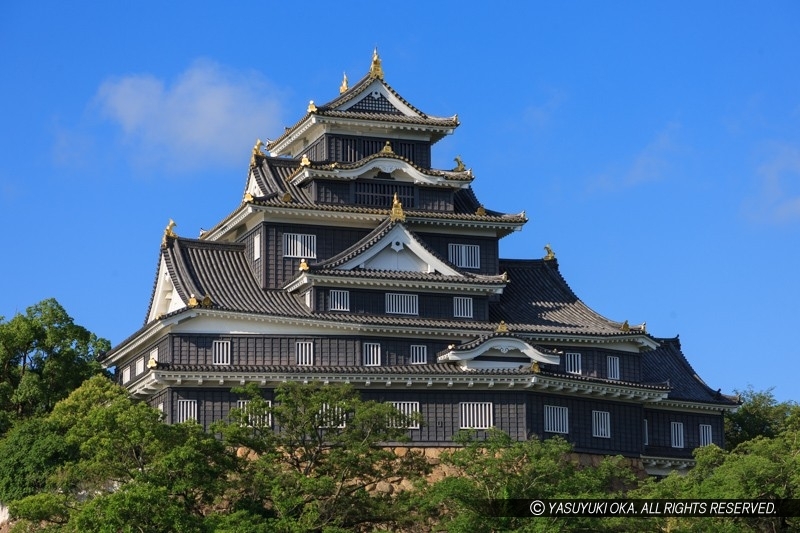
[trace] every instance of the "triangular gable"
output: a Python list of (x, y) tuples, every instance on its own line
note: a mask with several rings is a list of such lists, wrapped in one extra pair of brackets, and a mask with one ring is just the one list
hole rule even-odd
[(377, 241), (335, 268), (342, 270), (364, 269), (377, 270), (423, 272), (454, 276), (464, 275), (428, 250), (402, 223), (398, 223)]
[(401, 115), (409, 117), (418, 117), (423, 116), (418, 111), (411, 107), (400, 98), (392, 91), (379, 79), (375, 79), (361, 91), (359, 95), (348, 100), (339, 106), (331, 107), (330, 110)]
[(187, 306), (176, 289), (175, 284), (166, 263), (163, 253), (162, 252), (154, 291), (151, 300), (151, 304), (146, 321), (147, 324), (157, 319), (161, 316), (183, 308)]
[(520, 338), (512, 335), (499, 335), (470, 342), (460, 346), (451, 345), (447, 350), (438, 356), (438, 362), (452, 361), (457, 362), (465, 369), (509, 369), (532, 365), (536, 363), (559, 364), (559, 355), (544, 352)]

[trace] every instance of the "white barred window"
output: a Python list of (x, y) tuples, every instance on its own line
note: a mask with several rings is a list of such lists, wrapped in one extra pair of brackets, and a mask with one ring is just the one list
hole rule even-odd
[(470, 297), (453, 297), (453, 303), (454, 307), (453, 314), (454, 318), (473, 318), (473, 299)]
[(712, 436), (712, 426), (708, 424), (699, 424), (699, 440), (700, 446), (706, 446), (712, 444), (713, 441)]
[[(400, 413), (406, 417), (411, 417), (420, 412), (418, 400), (410, 402), (406, 401), (397, 401), (395, 402), (391, 402), (395, 409), (401, 412)], [(419, 424), (417, 420), (401, 422), (400, 420), (390, 421), (390, 427), (412, 429), (419, 429)]]
[(449, 261), (457, 267), (476, 269), (480, 268), (480, 248), (478, 245), (464, 244), (451, 244), (448, 245)]
[(493, 426), (493, 406), (492, 402), (460, 402), (460, 429), (487, 429)]
[(620, 380), (620, 358), (616, 356), (607, 356), (607, 375), (608, 379), (613, 380)]
[(569, 434), (568, 413), (568, 407), (544, 405), (544, 431), (554, 433)]
[(185, 422), (191, 420), (197, 421), (197, 400), (178, 400), (177, 405), (177, 415), (176, 422), (179, 423)]
[(131, 370), (130, 366), (126, 366), (122, 371), (122, 383), (124, 384), (130, 381), (131, 379)]
[(649, 445), (649, 435), (648, 420), (644, 418), (643, 423), (643, 444), (645, 445)]
[(212, 365), (231, 365), (230, 348), (230, 341), (226, 340), (215, 340), (212, 344), (213, 356)]
[(673, 448), (684, 448), (684, 440), (683, 423), (679, 422), (671, 422), (671, 444)]
[(253, 259), (256, 260), (260, 259), (261, 255), (261, 235), (257, 233), (253, 238)]
[(606, 438), (611, 438), (610, 421), (610, 412), (602, 411), (592, 411), (592, 423), (593, 437)]
[(386, 313), (399, 314), (418, 315), (418, 295), (414, 294), (398, 293), (386, 293)]
[(341, 406), (331, 406), (327, 403), (323, 403), (318, 414), (318, 427), (323, 428), (344, 428), (346, 425), (346, 413)]
[(427, 364), (427, 345), (410, 345), (410, 364)]
[(314, 362), (314, 346), (312, 341), (298, 341), (296, 344), (296, 364), (300, 366), (313, 366)]
[(136, 374), (138, 375), (143, 373), (145, 368), (145, 364), (144, 357), (142, 357), (136, 360)]
[(380, 366), (381, 362), (381, 345), (378, 343), (366, 343), (366, 341), (363, 345), (363, 366)]
[[(255, 413), (250, 407), (250, 400), (237, 400), (237, 408), (243, 411), (247, 418), (247, 427), (271, 427), (271, 415), (268, 413)], [(266, 401), (266, 407), (271, 408), (271, 401)]]
[(284, 253), (284, 257), (293, 257), (305, 259), (311, 259), (316, 258), (316, 235), (309, 234), (285, 233), (283, 237)]
[(581, 374), (581, 353), (566, 353), (566, 372), (574, 374)]
[(350, 308), (349, 303), (349, 290), (330, 290), (329, 297), (329, 310), (334, 311), (349, 311)]

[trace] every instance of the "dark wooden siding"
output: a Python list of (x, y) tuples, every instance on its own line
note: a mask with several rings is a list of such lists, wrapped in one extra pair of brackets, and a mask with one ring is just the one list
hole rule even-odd
[(326, 135), (327, 147), (326, 160), (349, 163), (356, 162), (370, 155), (380, 152), (384, 147), (387, 140), (391, 142), (393, 152), (410, 160), (418, 166), (424, 169), (429, 169), (431, 165), (431, 149), (429, 143), (415, 141), (370, 137), (364, 137), (333, 135)]
[[(702, 414), (654, 409), (644, 409), (643, 418), (647, 420), (648, 430), (648, 445), (643, 448), (646, 455), (661, 456), (668, 456), (691, 457), (693, 449), (700, 445), (700, 424), (708, 424), (712, 426), (712, 442), (720, 447), (724, 447), (723, 415), (714, 413)], [(683, 422), (684, 448), (672, 448), (672, 422)]]
[[(608, 356), (614, 356), (619, 357), (620, 374), (619, 381), (632, 382), (641, 382), (641, 356), (635, 353), (600, 349), (573, 348), (553, 345), (546, 348), (559, 350), (564, 353), (581, 353), (581, 375), (591, 377), (608, 379)], [(556, 368), (561, 372), (566, 372), (566, 355), (561, 355), (559, 364)]]
[(440, 256), (445, 259), (449, 259), (449, 244), (476, 244), (480, 246), (480, 269), (463, 269), (467, 271), (491, 275), (497, 275), (499, 266), (499, 252), (497, 239), (486, 237), (479, 237), (425, 233), (417, 231), (417, 235)]
[(424, 211), (430, 211), (453, 212), (454, 208), (454, 195), (453, 191), (449, 189), (418, 187), (418, 196), (417, 209)]
[[(350, 311), (332, 311), (336, 313), (362, 314), (375, 315), (384, 315), (386, 306), (386, 291), (349, 290)], [(453, 295), (439, 294), (413, 293), (418, 295), (418, 316), (424, 318), (453, 319), (454, 310)], [(480, 321), (488, 321), (488, 298), (474, 296), (473, 301), (473, 320)], [(319, 312), (328, 312), (330, 288), (320, 288), (315, 290), (313, 308)], [(406, 315), (390, 315), (394, 316), (408, 316)]]
[[(264, 236), (263, 225), (258, 225), (236, 241), (245, 244), (245, 257), (248, 263), (253, 270), (256, 279), (259, 285), (264, 288), (266, 279), (264, 266), (265, 262), (265, 254), (264, 245), (266, 240)], [(259, 259), (254, 259), (255, 255), (255, 235), (261, 235), (261, 241), (259, 249), (260, 255)]]
[(352, 204), (352, 185), (348, 182), (342, 182), (315, 180), (315, 198), (318, 203), (337, 204), (343, 204), (347, 205)]

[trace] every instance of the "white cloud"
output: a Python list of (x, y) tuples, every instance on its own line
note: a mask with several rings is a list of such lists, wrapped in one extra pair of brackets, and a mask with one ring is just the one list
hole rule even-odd
[(757, 194), (745, 202), (745, 212), (752, 219), (762, 223), (783, 224), (800, 221), (800, 146), (787, 143), (774, 143), (770, 147), (764, 161), (756, 170), (759, 190)]
[(207, 166), (246, 165), (249, 152), (256, 138), (282, 131), (280, 95), (260, 74), (236, 72), (209, 61), (197, 61), (170, 83), (148, 74), (130, 75), (104, 81), (97, 92), (96, 102), (102, 115), (120, 128), (126, 156), (138, 164), (163, 166), (172, 171), (190, 170)]

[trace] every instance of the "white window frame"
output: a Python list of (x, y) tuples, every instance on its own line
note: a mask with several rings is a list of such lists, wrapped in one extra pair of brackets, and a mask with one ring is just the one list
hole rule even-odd
[(136, 360), (136, 375), (138, 375), (144, 373), (145, 369), (145, 361), (144, 357), (141, 357)]
[[(267, 413), (266, 415), (256, 415), (248, 412), (248, 407), (250, 400), (244, 399), (239, 399), (237, 402), (237, 408), (241, 410), (247, 417), (246, 427), (272, 427), (271, 413)], [(270, 400), (265, 400), (267, 408), (271, 408), (272, 404)]]
[(709, 445), (713, 443), (713, 434), (712, 425), (708, 424), (699, 424), (699, 446), (705, 446)]
[(283, 233), (283, 256), (305, 259), (314, 259), (317, 257), (316, 252), (316, 235), (312, 234), (290, 233)]
[(230, 340), (214, 340), (212, 343), (212, 364), (217, 366), (230, 365), (231, 363), (231, 344)]
[(182, 423), (191, 420), (198, 421), (198, 404), (197, 400), (178, 399), (177, 404), (176, 423)]
[(620, 358), (617, 356), (607, 356), (607, 376), (609, 380), (620, 380)]
[(127, 383), (131, 381), (131, 368), (129, 364), (128, 366), (124, 367), (122, 371), (122, 377), (121, 375), (122, 382), (123, 384)]
[(381, 366), (381, 343), (364, 342), (362, 346), (362, 358), (363, 366)]
[(314, 345), (313, 341), (297, 341), (295, 348), (295, 361), (297, 366), (314, 366)]
[(554, 433), (567, 434), (569, 433), (569, 415), (567, 407), (546, 405), (544, 407), (544, 432)]
[(331, 289), (329, 292), (329, 311), (350, 311), (349, 300), (349, 290)]
[(474, 314), (473, 309), (473, 298), (469, 297), (461, 297), (457, 296), (453, 298), (453, 314), (454, 318), (473, 318)]
[(581, 354), (576, 352), (567, 352), (565, 355), (565, 369), (567, 373), (581, 375)]
[(409, 363), (414, 365), (421, 364), (427, 364), (427, 345), (411, 345), (410, 348)]
[[(319, 426), (317, 427), (326, 429), (335, 428), (342, 429), (346, 427), (346, 422), (347, 416), (342, 406), (338, 406), (330, 407), (328, 403), (323, 403), (318, 414)], [(338, 420), (342, 420), (338, 425), (334, 426), (328, 425), (331, 421), (335, 422)], [(334, 420), (326, 420), (328, 411), (333, 413), (329, 416)]]
[(671, 422), (671, 446), (674, 448), (684, 448), (684, 426), (682, 422)]
[[(390, 403), (394, 406), (393, 407), (402, 413), (406, 417), (411, 417), (416, 414), (420, 413), (419, 401), (394, 401)], [(418, 420), (413, 420), (410, 425), (405, 425), (398, 420), (390, 420), (389, 426), (393, 428), (419, 429), (420, 427)]]
[(260, 233), (256, 233), (253, 238), (253, 260), (259, 260), (261, 256), (261, 237)]
[(387, 314), (419, 315), (418, 314), (419, 307), (417, 294), (401, 293), (386, 293), (385, 298), (385, 309)]
[(480, 246), (472, 244), (458, 244), (450, 243), (448, 246), (448, 257), (450, 262), (459, 268), (480, 269)]
[(602, 438), (611, 438), (610, 417), (610, 412), (606, 411), (598, 411), (592, 410), (592, 427), (593, 437)]
[(648, 421), (647, 419), (643, 419), (643, 445), (648, 446), (649, 444), (649, 432)]
[(487, 429), (493, 426), (493, 402), (460, 402), (459, 406), (460, 416), (460, 429)]

